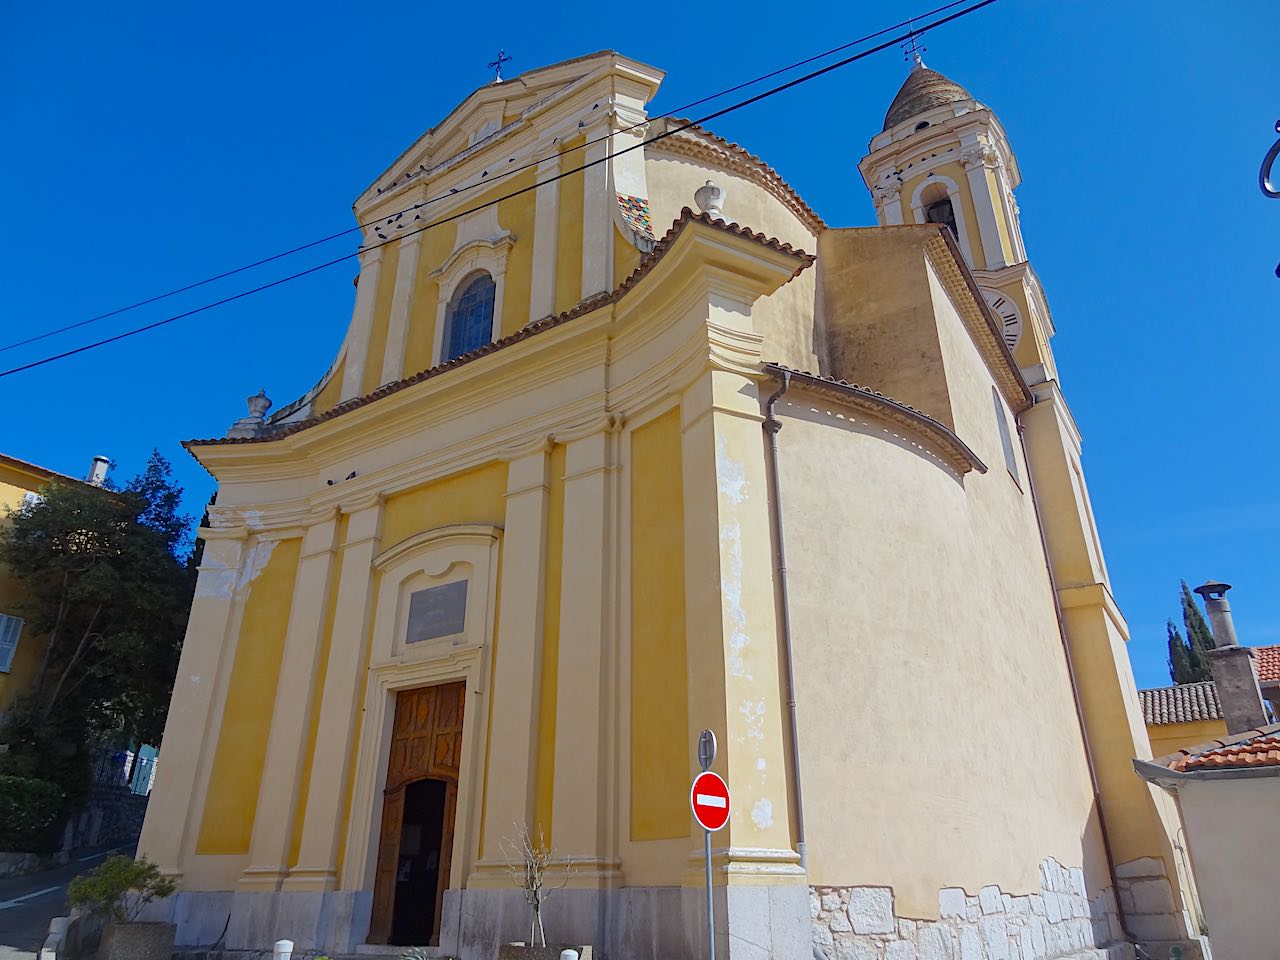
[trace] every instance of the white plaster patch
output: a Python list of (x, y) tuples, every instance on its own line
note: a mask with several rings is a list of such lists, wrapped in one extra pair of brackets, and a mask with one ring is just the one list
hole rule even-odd
[[(762, 699), (758, 701), (747, 700), (742, 702), (739, 708), (745, 724), (748, 740), (764, 741), (763, 725), (766, 711), (765, 703)], [(758, 764), (758, 769), (762, 768)]]
[(771, 801), (766, 798), (761, 798), (753, 805), (751, 816), (752, 821), (758, 829), (765, 829), (773, 825), (773, 814)]
[(265, 569), (274, 550), (281, 541), (274, 540), (258, 540), (252, 548), (246, 561), (242, 566), (236, 587), (236, 592), (241, 592), (253, 582)]
[(727, 438), (721, 433), (716, 439), (717, 471), (720, 491), (732, 503), (736, 505), (744, 502), (746, 498), (747, 484), (745, 466), (730, 456), (727, 449)]
[(759, 771), (764, 771), (767, 765), (764, 757), (758, 757), (756, 763), (756, 769)]
[(227, 565), (210, 561), (202, 561), (192, 601), (207, 598), (231, 600), (236, 583), (236, 571)]

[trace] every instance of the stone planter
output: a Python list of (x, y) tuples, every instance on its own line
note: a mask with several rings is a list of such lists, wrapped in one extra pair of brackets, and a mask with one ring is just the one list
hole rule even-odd
[(498, 955), (498, 960), (560, 960), (561, 951), (572, 950), (578, 954), (579, 960), (592, 960), (591, 946), (569, 945), (530, 946), (523, 943), (500, 944)]
[(113, 922), (107, 925), (103, 933), (98, 953), (99, 960), (170, 960), (173, 953), (176, 928), (175, 924), (163, 922), (135, 922), (121, 923)]

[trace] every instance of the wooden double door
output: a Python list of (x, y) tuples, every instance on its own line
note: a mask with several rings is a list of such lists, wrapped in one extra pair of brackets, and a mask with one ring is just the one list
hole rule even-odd
[(377, 861), (369, 942), (402, 945), (438, 944), (444, 891), (449, 887), (455, 826), (465, 698), (464, 681), (398, 692), (396, 700)]

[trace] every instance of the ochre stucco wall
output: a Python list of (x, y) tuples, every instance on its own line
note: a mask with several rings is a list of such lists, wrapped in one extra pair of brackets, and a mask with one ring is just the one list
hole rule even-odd
[[(645, 167), (654, 232), (659, 238), (665, 234), (684, 206), (698, 211), (693, 194), (710, 179), (725, 189), (723, 208), (725, 218), (811, 254), (817, 254), (817, 240), (813, 231), (762, 186), (736, 173), (683, 156), (665, 154), (656, 146), (647, 150)], [(819, 329), (822, 319), (815, 300), (817, 269), (808, 269), (767, 298), (755, 303), (752, 312), (752, 328), (766, 339), (762, 351), (764, 358), (800, 369), (823, 369)]]
[(1152, 757), (1162, 757), (1184, 749), (1226, 736), (1228, 731), (1224, 720), (1207, 720), (1183, 723), (1159, 724), (1147, 725)]
[(1107, 883), (1083, 751), (1031, 500), (1005, 467), (991, 399), (992, 378), (931, 268), (927, 285), (917, 286), (915, 297), (931, 300), (956, 432), (990, 468), (986, 474), (953, 475), (918, 438), (905, 436), (900, 428), (796, 391), (786, 398), (785, 426), (779, 436), (794, 631), (811, 882), (822, 885), (892, 885), (899, 915), (936, 919), (940, 887), (998, 884), (1007, 892), (1030, 893), (1039, 890), (1038, 864), (1046, 857), (1084, 867), (1092, 893)]

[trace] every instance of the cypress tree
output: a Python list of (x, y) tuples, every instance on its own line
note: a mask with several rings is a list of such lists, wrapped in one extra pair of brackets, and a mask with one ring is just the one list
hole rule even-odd
[(1170, 619), (1167, 623), (1168, 649), (1168, 661), (1171, 679), (1176, 684), (1190, 683), (1200, 679), (1192, 663), (1191, 657), (1192, 651), (1171, 619)]
[(1206, 674), (1205, 679), (1209, 679), (1209, 659), (1207, 654), (1215, 645), (1208, 625), (1193, 594), (1185, 581), (1181, 581), (1181, 602), (1187, 641), (1190, 647), (1198, 656), (1192, 658), (1201, 660)]

